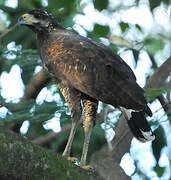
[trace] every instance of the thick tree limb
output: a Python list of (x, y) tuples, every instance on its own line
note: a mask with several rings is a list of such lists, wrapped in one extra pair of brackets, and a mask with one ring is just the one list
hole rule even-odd
[(41, 90), (43, 88), (50, 82), (51, 78), (47, 72), (43, 69), (37, 74), (37, 75), (33, 77), (33, 78), (28, 84), (25, 90), (24, 95), (22, 99), (22, 101), (28, 100), (31, 99), (36, 99), (36, 98)]
[[(45, 134), (47, 135), (41, 136), (33, 140), (32, 139), (32, 143), (43, 146), (47, 144), (52, 141), (54, 141), (59, 137), (60, 137), (71, 130), (71, 125), (67, 126), (66, 126), (61, 130), (62, 131), (58, 133), (52, 132)], [(103, 123), (104, 121), (104, 110), (102, 110), (98, 115), (97, 113), (96, 121), (96, 125), (99, 124)], [(83, 125), (82, 124), (82, 123), (81, 121), (79, 126)]]
[(33, 180), (44, 179), (49, 180), (56, 179), (61, 180), (66, 179), (70, 180), (71, 179), (78, 180), (82, 179), (89, 180), (100, 180), (99, 176), (93, 173), (88, 173), (80, 168), (74, 165), (61, 156), (57, 156), (38, 146), (31, 143), (22, 137), (8, 130), (3, 127), (0, 127), (0, 178), (6, 180)]
[(147, 88), (161, 88), (161, 86), (164, 81), (169, 76), (171, 72), (171, 57), (169, 57), (155, 72), (149, 79), (147, 82), (146, 86), (144, 87)]
[(110, 152), (107, 145), (97, 152), (91, 157), (91, 163), (102, 178), (105, 178), (105, 180), (111, 180), (115, 179), (124, 180), (128, 180), (131, 178), (127, 176), (121, 168), (119, 164), (122, 157), (126, 152), (129, 152), (130, 146), (131, 141), (133, 137), (127, 125), (127, 123), (125, 123), (125, 120), (120, 120), (116, 129), (116, 135), (113, 141), (112, 142), (113, 150), (111, 151)]

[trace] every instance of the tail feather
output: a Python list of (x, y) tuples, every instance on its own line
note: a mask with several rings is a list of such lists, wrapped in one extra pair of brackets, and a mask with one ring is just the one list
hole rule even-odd
[(152, 114), (150, 108), (146, 107), (143, 111), (136, 112), (138, 111), (128, 110), (124, 108), (120, 108), (120, 109), (124, 115), (127, 120), (128, 125), (130, 129), (133, 134), (139, 141), (144, 142), (150, 141), (155, 139), (155, 137), (146, 119), (145, 114), (146, 113), (151, 116)]

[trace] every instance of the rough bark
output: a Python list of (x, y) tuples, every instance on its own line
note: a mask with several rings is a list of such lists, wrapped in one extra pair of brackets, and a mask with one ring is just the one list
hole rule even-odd
[(63, 180), (71, 180), (69, 179), (78, 180), (82, 179), (89, 180), (101, 180), (97, 174), (88, 172), (74, 165), (59, 155), (55, 155), (50, 152), (49, 151), (31, 143), (19, 135), (14, 133), (9, 130), (0, 127), (0, 179), (3, 180), (56, 180), (54, 179)]
[(123, 155), (127, 152), (129, 152), (130, 146), (131, 141), (133, 137), (130, 131), (129, 130), (127, 123), (125, 123), (125, 120), (120, 120), (116, 129), (116, 135), (113, 141), (112, 142), (112, 147), (113, 147), (112, 151), (109, 151), (109, 149), (107, 145), (97, 152), (91, 157), (91, 163), (95, 168), (98, 173), (99, 173), (100, 177), (104, 178), (106, 180), (113, 180), (117, 179), (122, 180), (128, 180), (131, 178), (130, 177), (126, 175), (124, 171), (121, 169), (120, 165), (120, 161)]

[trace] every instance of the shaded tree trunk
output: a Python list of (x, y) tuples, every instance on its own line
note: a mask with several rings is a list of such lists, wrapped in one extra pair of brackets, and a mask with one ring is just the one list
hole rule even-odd
[(78, 180), (82, 179), (89, 180), (101, 180), (97, 174), (88, 172), (74, 165), (58, 154), (57, 156), (47, 150), (33, 144), (25, 139), (20, 135), (14, 133), (9, 130), (0, 127), (0, 179), (3, 180), (53, 180), (57, 179), (60, 180), (71, 180), (69, 179)]

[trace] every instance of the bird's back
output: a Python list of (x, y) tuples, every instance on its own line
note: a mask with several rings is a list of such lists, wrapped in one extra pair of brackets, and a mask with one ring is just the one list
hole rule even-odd
[(27, 26), (38, 35), (37, 43), (39, 52), (44, 65), (53, 76), (54, 76), (65, 99), (68, 104), (73, 122), (69, 139), (63, 154), (65, 157), (69, 157), (71, 150), (71, 146), (81, 115), (81, 99), (84, 111), (84, 120), (83, 122), (84, 126), (85, 138), (80, 166), (85, 167), (87, 152), (91, 133), (97, 110), (97, 100), (101, 100), (105, 103), (113, 105), (122, 111), (134, 136), (138, 139), (143, 142), (154, 140), (154, 135), (145, 117), (145, 113), (152, 117), (152, 113), (144, 97), (144, 91), (138, 85), (134, 74), (127, 64), (109, 48), (99, 43), (68, 31), (63, 28), (50, 13), (42, 9), (34, 9), (22, 15), (19, 19), (19, 24)]
[(48, 34), (42, 42), (42, 38), (38, 37), (39, 42), (41, 39), (40, 54), (44, 64), (53, 75), (61, 80), (66, 80), (69, 84), (77, 89), (82, 92), (96, 99), (115, 106), (122, 106), (124, 107), (138, 110), (143, 108), (146, 104), (145, 98), (143, 96), (143, 91), (138, 85), (134, 74), (130, 68), (118, 55), (114, 54), (112, 50), (102, 44), (96, 42), (89, 39), (73, 33), (66, 30), (57, 30), (52, 33)]

